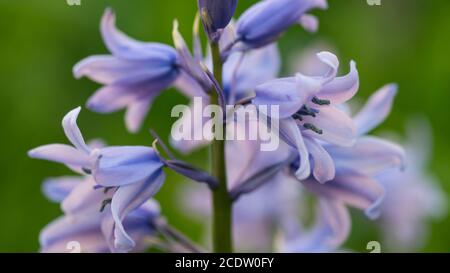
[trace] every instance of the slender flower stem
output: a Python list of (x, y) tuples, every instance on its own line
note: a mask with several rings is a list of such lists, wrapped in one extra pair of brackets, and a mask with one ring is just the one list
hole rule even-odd
[[(227, 186), (226, 166), (225, 155), (225, 140), (215, 139), (211, 145), (211, 171), (213, 176), (217, 178), (219, 185), (212, 193), (213, 207), (213, 221), (212, 225), (213, 233), (213, 251), (221, 253), (229, 253), (233, 252), (232, 241), (232, 201), (228, 193)], [(213, 63), (214, 75), (218, 83), (222, 85), (222, 69), (223, 65), (220, 53), (219, 45), (216, 43), (212, 43), (211, 47), (213, 59)], [(217, 92), (210, 92), (211, 104), (219, 105), (219, 98)], [(225, 135), (226, 129), (226, 124), (222, 123), (223, 132)], [(223, 118), (219, 120), (223, 123)]]

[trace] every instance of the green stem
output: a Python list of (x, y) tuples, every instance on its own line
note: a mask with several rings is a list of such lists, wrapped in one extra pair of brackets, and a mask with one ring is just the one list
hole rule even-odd
[[(225, 140), (215, 139), (211, 145), (211, 169), (212, 175), (218, 179), (219, 183), (219, 187), (212, 192), (213, 214), (213, 221), (212, 225), (213, 235), (213, 251), (220, 253), (229, 253), (233, 252), (232, 241), (232, 201), (229, 195), (227, 188), (226, 163), (225, 158)], [(211, 44), (213, 63), (214, 75), (219, 84), (222, 84), (222, 69), (223, 65), (220, 54), (220, 50), (218, 44)], [(219, 98), (216, 92), (210, 92), (211, 104), (219, 105)], [(225, 134), (226, 126), (224, 122), (222, 125), (223, 133)], [(224, 119), (220, 119), (222, 123)]]

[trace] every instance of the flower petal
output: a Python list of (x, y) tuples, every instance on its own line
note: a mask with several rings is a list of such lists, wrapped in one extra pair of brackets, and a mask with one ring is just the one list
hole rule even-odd
[(94, 95), (89, 98), (87, 105), (88, 108), (94, 111), (102, 113), (110, 113), (124, 108), (142, 98), (155, 97), (160, 93), (160, 91), (168, 87), (171, 83), (173, 79), (173, 76), (164, 76), (161, 78), (148, 78), (150, 75), (141, 75), (147, 78), (146, 80), (139, 83), (128, 84), (118, 83), (100, 88)]
[(282, 78), (267, 82), (256, 87), (256, 96), (254, 100), (253, 98), (253, 103), (258, 106), (267, 106), (271, 109), (271, 106), (279, 106), (280, 111), (279, 118), (287, 118), (291, 116), (299, 110), (306, 101), (304, 97), (300, 92), (299, 94), (297, 83), (295, 78)]
[(134, 248), (135, 244), (134, 240), (128, 235), (122, 223), (127, 214), (141, 205), (150, 198), (159, 190), (163, 183), (166, 175), (161, 171), (155, 173), (149, 178), (139, 183), (136, 183), (132, 185), (124, 186), (120, 187), (114, 195), (111, 205), (112, 216), (115, 222), (114, 229), (114, 234), (115, 240), (114, 245), (116, 250), (120, 252), (125, 252)]
[(79, 213), (89, 214), (90, 213), (95, 214), (95, 212), (100, 212), (103, 201), (111, 197), (111, 196), (114, 191), (113, 189), (105, 192), (105, 190), (101, 188), (95, 188), (96, 184), (94, 180), (90, 177), (77, 185), (64, 200), (61, 204), (61, 208), (65, 214), (71, 214), (73, 215)]
[(189, 98), (198, 97), (206, 97), (206, 92), (195, 79), (190, 76), (185, 72), (181, 72), (174, 83), (175, 88), (179, 89), (183, 94)]
[(355, 145), (349, 148), (330, 146), (326, 148), (335, 160), (335, 164), (340, 168), (348, 168), (370, 176), (377, 174), (388, 169), (403, 167), (405, 162), (405, 153), (402, 147), (399, 146), (394, 143), (375, 137), (368, 136), (360, 138), (356, 141)]
[(306, 179), (311, 173), (310, 167), (309, 154), (306, 146), (301, 132), (296, 123), (294, 119), (290, 119), (280, 120), (280, 129), (279, 133), (281, 138), (286, 141), (286, 143), (297, 149), (300, 159), (299, 167), (295, 173), (296, 177), (300, 180)]
[(134, 133), (138, 132), (142, 124), (150, 109), (151, 104), (153, 100), (153, 97), (147, 97), (149, 98), (141, 99), (133, 103), (128, 106), (125, 117), (125, 121), (127, 128), (129, 132)]
[(317, 218), (313, 227), (308, 232), (297, 235), (297, 238), (292, 238), (289, 240), (284, 240), (282, 248), (283, 252), (308, 253), (324, 253), (336, 251), (345, 241), (347, 239), (350, 232), (351, 224), (350, 214), (344, 204), (336, 200), (325, 198), (320, 198), (319, 203), (316, 209), (316, 216)]
[(127, 77), (131, 74), (135, 74), (140, 72), (144, 70), (148, 70), (150, 65), (142, 62), (130, 61), (125, 60), (109, 55), (98, 55), (94, 56), (91, 56), (84, 59), (79, 62), (73, 67), (73, 72), (76, 78), (80, 78), (84, 76), (88, 77), (92, 80), (105, 85), (110, 84)]
[(167, 61), (172, 61), (177, 58), (174, 49), (166, 45), (157, 43), (146, 43), (138, 41), (129, 37), (115, 27), (115, 22), (116, 20), (114, 12), (108, 8), (105, 11), (101, 21), (101, 33), (104, 41), (107, 47), (113, 55), (119, 58), (131, 60), (144, 60), (159, 59), (163, 58)]
[(151, 176), (162, 168), (163, 164), (158, 157), (152, 148), (137, 146), (122, 146), (118, 147), (108, 147), (100, 150), (100, 156), (97, 163), (92, 172), (95, 180), (99, 184), (105, 187), (109, 187), (122, 186), (138, 182)]
[(243, 95), (247, 92), (252, 91), (259, 85), (274, 79), (278, 75), (281, 65), (278, 47), (274, 44), (262, 48), (250, 51), (247, 53), (237, 52), (230, 55), (224, 65), (223, 75), (224, 89), (231, 93), (234, 95), (231, 99), (240, 99), (233, 97), (236, 96)]
[(325, 84), (329, 82), (335, 78), (338, 72), (339, 65), (339, 61), (336, 55), (332, 53), (327, 51), (324, 51), (317, 54), (318, 59), (323, 63), (327, 65), (329, 68), (327, 72), (323, 77), (322, 84)]
[(300, 17), (299, 23), (306, 31), (311, 32), (315, 32), (317, 31), (319, 26), (319, 22), (317, 17), (309, 14), (305, 14)]
[(365, 213), (370, 219), (374, 219), (378, 217), (380, 212), (380, 207), (384, 197), (384, 189), (379, 183), (370, 177), (350, 170), (338, 169), (336, 175), (335, 179), (325, 184), (320, 184), (316, 181), (311, 179), (302, 182), (305, 187), (319, 196), (332, 199), (343, 202), (346, 204), (365, 211)]
[(335, 178), (335, 167), (334, 162), (330, 155), (316, 140), (306, 137), (304, 139), (306, 147), (312, 158), (314, 163), (313, 166), (313, 174), (317, 181), (321, 183), (325, 183)]
[[(63, 216), (53, 221), (42, 230), (39, 236), (39, 240), (42, 252), (67, 252), (68, 243), (72, 241), (77, 241), (77, 239), (81, 239), (88, 237), (92, 239), (97, 238), (95, 241), (102, 240), (104, 245), (106, 246), (104, 239), (100, 232), (100, 223), (103, 215), (99, 212), (94, 215)], [(81, 251), (88, 251), (88, 247), (83, 244), (90, 242), (86, 240), (81, 240), (80, 242)], [(101, 245), (100, 243), (95, 245)]]
[(369, 98), (367, 102), (361, 110), (355, 115), (354, 120), (359, 135), (365, 134), (373, 129), (383, 122), (389, 114), (392, 108), (394, 98), (397, 92), (398, 87), (394, 84), (390, 84), (383, 87), (377, 91)]
[(347, 101), (355, 95), (359, 88), (359, 76), (358, 72), (356, 68), (356, 64), (353, 60), (350, 64), (350, 72), (345, 76), (335, 78), (331, 81), (323, 86), (322, 90), (321, 90), (319, 95), (320, 99), (324, 99), (328, 100), (333, 104), (339, 104)]
[(28, 156), (32, 158), (52, 161), (64, 164), (69, 165), (80, 167), (90, 167), (91, 163), (89, 155), (76, 149), (71, 146), (63, 144), (51, 144), (49, 145), (44, 145), (29, 151)]
[(77, 123), (77, 119), (79, 114), (81, 110), (81, 107), (77, 107), (68, 113), (63, 119), (62, 124), (65, 134), (72, 144), (79, 150), (84, 152), (88, 154), (91, 152), (91, 149), (87, 146), (79, 129)]
[(331, 106), (326, 106), (322, 107), (318, 107), (319, 112), (316, 117), (306, 116), (303, 118), (303, 122), (312, 124), (318, 128), (322, 130), (322, 134), (319, 134), (310, 130), (304, 130), (302, 133), (312, 138), (320, 139), (329, 143), (341, 146), (351, 146), (355, 143), (356, 139), (356, 130), (354, 126), (353, 121), (350, 117), (335, 107)]
[(66, 177), (51, 178), (45, 180), (42, 186), (42, 190), (45, 196), (50, 200), (54, 202), (60, 202), (64, 200), (77, 185), (83, 181), (83, 177), (73, 176), (64, 176)]

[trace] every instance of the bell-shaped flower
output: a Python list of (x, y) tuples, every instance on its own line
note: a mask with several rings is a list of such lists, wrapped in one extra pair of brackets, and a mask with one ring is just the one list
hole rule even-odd
[(95, 112), (108, 113), (127, 108), (125, 119), (128, 130), (134, 132), (138, 130), (147, 114), (154, 99), (165, 89), (174, 84), (180, 74), (178, 55), (175, 49), (164, 44), (138, 41), (127, 36), (115, 27), (115, 15), (111, 9), (106, 9), (101, 22), (101, 33), (104, 41), (111, 55), (97, 55), (88, 57), (75, 65), (73, 72), (76, 78), (87, 77), (103, 85), (87, 102), (87, 107)]
[[(306, 187), (317, 194), (341, 200), (345, 203), (360, 209), (364, 210), (369, 218), (376, 218), (380, 213), (380, 209), (381, 201), (384, 195), (384, 190), (376, 179), (377, 175), (388, 170), (395, 169), (402, 169), (404, 165), (405, 157), (403, 148), (389, 141), (370, 136), (359, 136), (353, 146), (349, 147), (345, 147), (327, 144), (322, 146), (329, 156), (333, 159), (336, 171), (335, 178), (325, 184), (317, 183), (313, 177), (302, 182)], [(395, 85), (388, 85), (373, 94), (367, 103), (355, 117), (367, 116), (364, 120), (370, 120), (371, 128), (373, 128), (385, 119), (389, 113), (397, 90)], [(320, 170), (323, 166), (317, 165), (315, 160), (313, 169), (317, 168)], [(362, 131), (363, 124), (357, 123), (358, 131)], [(295, 163), (292, 167), (294, 172), (296, 168)]]
[(306, 12), (316, 8), (327, 9), (327, 4), (326, 0), (266, 0), (260, 1), (251, 7), (241, 15), (237, 22), (237, 38), (235, 43), (239, 42), (243, 44), (244, 49), (261, 47), (273, 42), (290, 27), (296, 24), (300, 24), (310, 31), (316, 31), (318, 23), (316, 18)]
[(422, 118), (416, 118), (409, 121), (407, 125), (405, 146), (406, 160), (406, 165), (404, 170), (393, 169), (383, 172), (376, 177), (386, 190), (386, 197), (381, 209), (382, 213), (379, 221), (383, 237), (383, 245), (393, 251), (416, 251), (422, 247), (426, 242), (429, 229), (427, 221), (432, 220), (439, 220), (447, 214), (448, 208), (448, 200), (443, 192), (438, 180), (435, 176), (426, 169), (431, 159), (432, 143), (432, 130), (428, 121)]
[(301, 227), (296, 229), (289, 229), (284, 231), (279, 238), (277, 245), (278, 250), (283, 253), (327, 253), (338, 252), (339, 249), (349, 236), (351, 227), (351, 221), (349, 211), (345, 204), (339, 201), (322, 197), (318, 201), (315, 214), (315, 221), (312, 227), (306, 229)]
[[(314, 174), (319, 182), (325, 182), (333, 179), (335, 170), (332, 159), (322, 147), (322, 143), (328, 143), (340, 146), (350, 146), (354, 144), (356, 137), (356, 130), (351, 117), (339, 109), (339, 105), (352, 98), (359, 88), (359, 76), (354, 62), (350, 62), (350, 72), (345, 76), (337, 77), (339, 62), (336, 56), (328, 52), (322, 52), (317, 55), (320, 60), (329, 67), (328, 71), (320, 76), (306, 76), (299, 73), (294, 77), (277, 79), (260, 85), (256, 88), (256, 98), (252, 101), (255, 105), (279, 107), (279, 113), (264, 113), (273, 118), (280, 119), (279, 132), (281, 137), (289, 144), (297, 149), (300, 157), (300, 162), (297, 174), (298, 179), (306, 179), (310, 174), (311, 165), (317, 166)], [(310, 163), (311, 158), (314, 164)]]
[[(111, 211), (114, 222), (115, 247), (120, 250), (126, 251), (134, 247), (134, 243), (131, 237), (125, 232), (122, 221), (126, 217), (127, 213), (137, 208), (156, 193), (164, 182), (165, 176), (162, 170), (164, 164), (152, 148), (136, 146), (108, 147), (92, 149), (85, 143), (76, 121), (81, 108), (76, 108), (68, 113), (63, 120), (63, 127), (67, 137), (75, 147), (62, 144), (52, 144), (39, 147), (30, 151), (29, 156), (33, 158), (43, 159), (62, 163), (73, 169), (87, 174), (91, 174), (97, 185), (107, 188), (114, 188), (114, 193), (111, 197)], [(82, 195), (86, 199), (84, 205), (96, 200), (98, 193), (90, 191), (89, 187), (85, 188), (81, 187), (77, 190), (90, 192), (89, 198), (82, 194), (75, 194), (74, 201)], [(63, 210), (68, 205), (66, 199), (63, 203)]]
[[(389, 191), (384, 188), (381, 177), (386, 175), (392, 172), (400, 172), (404, 165), (405, 159), (404, 150), (396, 144), (379, 138), (363, 135), (381, 123), (389, 114), (397, 90), (396, 85), (387, 85), (374, 93), (360, 111), (355, 115), (356, 127), (359, 134), (354, 146), (348, 147), (327, 144), (322, 147), (333, 160), (336, 168), (335, 178), (325, 184), (318, 184), (314, 175), (305, 180), (300, 181), (307, 190), (313, 193), (321, 200), (325, 200), (329, 205), (333, 205), (335, 209), (325, 211), (336, 212), (318, 221), (311, 233), (301, 236), (297, 232), (298, 239), (288, 238), (283, 247), (288, 251), (300, 251), (305, 248), (310, 249), (312, 245), (326, 246), (325, 250), (317, 247), (318, 252), (328, 251), (339, 246), (349, 234), (350, 222), (347, 215), (342, 208), (348, 206), (363, 210), (368, 218), (375, 219), (384, 214), (384, 202), (386, 194), (389, 195)], [(328, 243), (323, 243), (324, 234), (335, 234)], [(292, 175), (297, 171), (298, 158), (290, 167)], [(314, 162), (313, 170), (317, 171), (321, 170), (323, 166)]]
[(230, 22), (233, 16), (237, 6), (238, 0), (198, 0), (198, 8), (201, 15), (204, 26), (210, 40), (213, 41), (217, 41), (220, 37), (220, 33)]
[[(41, 252), (61, 253), (66, 252), (96, 253), (111, 252), (117, 252), (121, 250), (114, 247), (114, 238), (106, 236), (103, 226), (110, 221), (111, 218), (109, 210), (100, 211), (97, 206), (97, 210), (84, 211), (74, 214), (66, 214), (55, 220), (45, 227), (41, 232), (39, 238)], [(152, 222), (159, 217), (159, 208), (155, 201), (149, 201), (137, 209), (129, 213), (122, 221), (124, 226), (135, 245), (130, 251), (138, 252), (143, 251), (151, 246), (151, 238), (155, 237), (156, 231)], [(102, 191), (100, 188), (96, 191)]]
[[(114, 221), (111, 210), (108, 206), (115, 193), (115, 189), (99, 187), (91, 176), (78, 177), (63, 177), (46, 180), (43, 185), (43, 192), (50, 200), (60, 203), (65, 215), (55, 220), (43, 229), (40, 235), (41, 252), (48, 252), (117, 252), (121, 250), (115, 247), (115, 237), (109, 235), (114, 233), (114, 226), (109, 224)], [(150, 247), (151, 238), (156, 235), (155, 222), (159, 217), (159, 206), (155, 201), (151, 200), (127, 214), (122, 221), (124, 227), (135, 245), (130, 251), (140, 251)]]

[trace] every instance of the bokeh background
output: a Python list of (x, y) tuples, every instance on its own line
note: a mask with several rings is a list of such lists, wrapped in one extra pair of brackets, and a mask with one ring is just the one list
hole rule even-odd
[[(77, 106), (83, 105), (88, 97), (99, 86), (85, 79), (74, 80), (71, 70), (75, 63), (88, 55), (107, 52), (100, 37), (98, 26), (105, 7), (114, 7), (118, 16), (118, 26), (128, 34), (139, 39), (157, 41), (171, 44), (171, 28), (174, 17), (180, 21), (182, 31), (188, 39), (197, 3), (193, 0), (136, 0), (132, 1), (114, 0), (81, 0), (81, 6), (68, 6), (65, 0), (32, 0), (22, 1), (0, 0), (0, 169), (0, 252), (34, 252), (38, 250), (38, 236), (40, 229), (60, 213), (59, 206), (46, 200), (41, 193), (41, 182), (45, 177), (71, 174), (68, 170), (60, 165), (27, 158), (26, 153), (30, 148), (47, 143), (66, 141), (60, 123), (65, 113)], [(369, 6), (365, 0), (329, 0), (329, 10), (315, 12), (320, 18), (320, 31), (316, 34), (309, 34), (294, 26), (280, 42), (284, 61), (291, 59), (303, 49), (318, 41), (327, 43), (335, 48), (343, 63), (352, 59), (357, 60), (361, 78), (359, 98), (363, 99), (387, 82), (397, 82), (401, 88), (393, 112), (380, 130), (391, 130), (402, 134), (406, 120), (412, 114), (422, 113), (428, 117), (434, 128), (434, 155), (429, 168), (440, 180), (445, 192), (450, 193), (449, 119), (450, 115), (450, 1), (400, 0), (382, 0), (382, 6)], [(123, 121), (123, 113), (100, 115), (86, 110), (81, 113), (79, 124), (87, 138), (102, 137), (107, 143), (115, 145), (150, 145), (151, 138), (146, 130), (134, 135), (126, 133)], [(177, 207), (174, 194), (181, 182), (179, 176), (170, 174), (165, 187), (157, 196), (169, 221), (197, 240), (201, 240), (201, 224), (191, 221)], [(152, 127), (166, 138), (171, 125), (170, 110), (172, 105), (188, 102), (173, 89), (159, 97), (145, 123), (146, 128)], [(431, 236), (422, 251), (433, 252), (450, 252), (450, 217), (431, 223)], [(365, 251), (366, 242), (377, 239), (377, 233), (369, 221), (356, 216), (352, 235), (346, 246), (357, 251)], [(190, 156), (197, 164), (206, 166), (206, 152), (201, 150)], [(239, 13), (256, 0), (240, 0)], [(284, 68), (284, 74), (289, 70), (289, 62)]]

